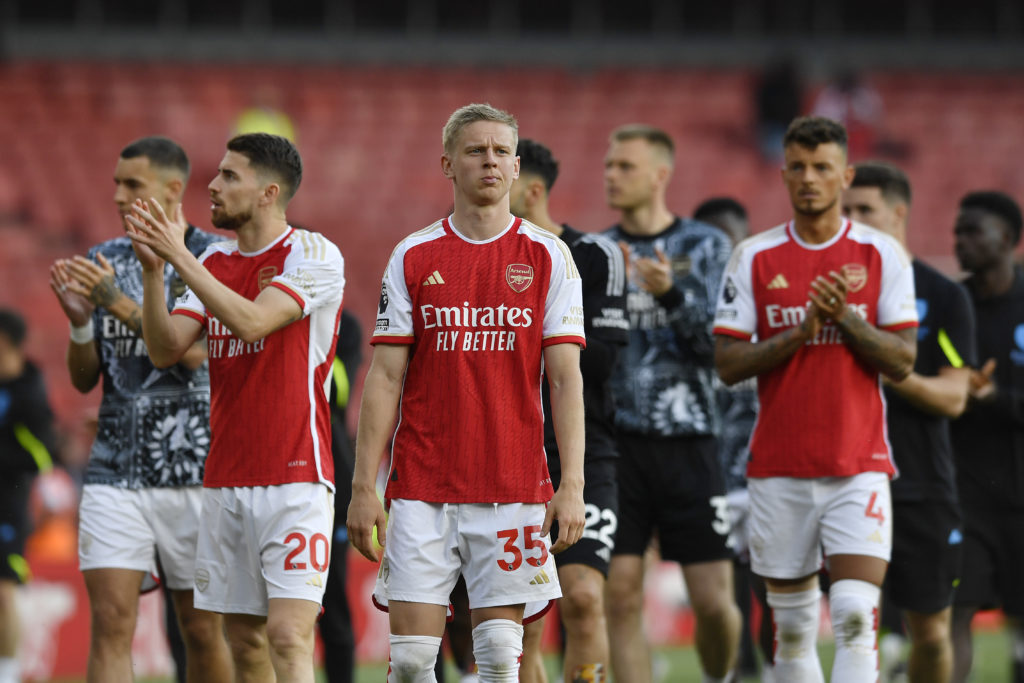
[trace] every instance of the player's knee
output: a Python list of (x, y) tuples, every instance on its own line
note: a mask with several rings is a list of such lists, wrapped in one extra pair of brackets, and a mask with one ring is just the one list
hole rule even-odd
[(622, 618), (640, 611), (643, 606), (643, 585), (642, 580), (638, 583), (622, 578), (613, 581), (610, 576), (606, 589), (607, 601), (607, 612), (611, 618)]
[(570, 625), (592, 623), (602, 618), (604, 609), (603, 588), (600, 581), (577, 581), (568, 587), (563, 586), (563, 596), (559, 606), (561, 616), (568, 629)]
[(949, 619), (944, 617), (944, 613), (940, 612), (926, 617), (918, 616), (910, 620), (910, 637), (915, 647), (921, 648), (931, 651), (941, 651), (951, 643), (951, 627)]
[(510, 620), (500, 619), (493, 619), (480, 623), (472, 632), (474, 654), (481, 683), (513, 682), (518, 681), (519, 659), (522, 652), (523, 627)]
[(219, 640), (223, 638), (222, 621), (218, 614), (199, 610), (192, 610), (179, 616), (182, 638), (187, 648), (192, 649), (208, 649), (215, 646)]
[(704, 590), (695, 591), (690, 594), (691, 607), (696, 618), (702, 620), (712, 620), (726, 617), (736, 610), (734, 598), (730, 587), (706, 586)]
[(769, 591), (767, 595), (767, 601), (772, 610), (776, 641), (775, 658), (781, 660), (802, 659), (810, 654), (815, 645), (820, 613), (820, 590), (815, 589), (793, 593), (777, 593)]
[(314, 647), (314, 634), (311, 626), (297, 621), (267, 621), (267, 639), (270, 647), (279, 657), (288, 660), (298, 656), (304, 656), (307, 652), (311, 655)]
[(878, 607), (880, 596), (880, 588), (870, 583), (858, 580), (845, 579), (834, 582), (831, 586), (829, 593), (833, 628), (835, 633), (837, 647), (842, 647), (865, 654), (873, 654), (877, 632)]
[(135, 607), (127, 605), (114, 600), (95, 600), (90, 603), (92, 628), (95, 639), (104, 640), (123, 640), (127, 638), (130, 642), (135, 630)]
[(388, 683), (425, 683), (433, 680), (435, 664), (441, 641), (440, 637), (390, 635), (390, 673), (388, 679)]

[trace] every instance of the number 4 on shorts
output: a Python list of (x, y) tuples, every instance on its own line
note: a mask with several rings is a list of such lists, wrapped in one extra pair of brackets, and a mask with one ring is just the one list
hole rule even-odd
[(880, 526), (884, 524), (885, 519), (883, 510), (881, 505), (876, 506), (878, 493), (876, 492), (872, 492), (867, 506), (865, 512), (865, 516), (869, 518), (873, 518), (878, 520)]

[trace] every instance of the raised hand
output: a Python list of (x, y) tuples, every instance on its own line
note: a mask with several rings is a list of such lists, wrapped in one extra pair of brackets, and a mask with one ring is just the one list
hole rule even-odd
[[(182, 250), (186, 250), (184, 240), (187, 224), (184, 219), (181, 204), (176, 205), (173, 218), (168, 216), (158, 201), (152, 198), (149, 202), (138, 200), (132, 205), (132, 214), (126, 216), (126, 232), (136, 246), (136, 254), (145, 269), (150, 270), (163, 266), (163, 260), (173, 260), (174, 255)], [(139, 249), (138, 245), (148, 248), (148, 254), (146, 249)]]
[(818, 276), (811, 283), (811, 291), (808, 295), (813, 305), (820, 311), (822, 316), (835, 320), (842, 316), (846, 311), (846, 299), (848, 287), (845, 275), (836, 271), (829, 271), (829, 278)]
[(656, 296), (661, 296), (670, 290), (673, 285), (671, 262), (663, 251), (655, 246), (656, 258), (639, 257), (635, 259), (634, 266), (637, 283), (641, 288)]
[(69, 272), (67, 260), (59, 259), (50, 266), (50, 287), (72, 325), (80, 327), (87, 323), (95, 308), (94, 304), (89, 300), (89, 293)]
[(97, 253), (98, 264), (82, 256), (76, 256), (65, 262), (67, 271), (73, 279), (72, 285), (77, 293), (86, 296), (93, 305), (108, 308), (124, 295), (114, 281), (115, 273), (114, 269), (102, 253)]

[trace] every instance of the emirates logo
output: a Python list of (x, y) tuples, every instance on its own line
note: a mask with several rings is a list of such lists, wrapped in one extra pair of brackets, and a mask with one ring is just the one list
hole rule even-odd
[(532, 266), (521, 264), (509, 264), (506, 270), (506, 280), (511, 289), (519, 294), (524, 291), (532, 284), (534, 277), (534, 271)]

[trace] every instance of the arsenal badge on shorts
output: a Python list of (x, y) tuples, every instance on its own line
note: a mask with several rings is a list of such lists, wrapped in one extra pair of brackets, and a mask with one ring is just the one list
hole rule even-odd
[(511, 289), (519, 294), (524, 291), (532, 284), (534, 277), (534, 272), (532, 266), (521, 264), (509, 264), (506, 270), (506, 280)]
[(843, 273), (847, 280), (847, 284), (850, 292), (856, 292), (862, 289), (866, 285), (868, 277), (868, 271), (865, 265), (853, 263), (844, 265), (842, 269)]

